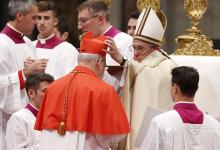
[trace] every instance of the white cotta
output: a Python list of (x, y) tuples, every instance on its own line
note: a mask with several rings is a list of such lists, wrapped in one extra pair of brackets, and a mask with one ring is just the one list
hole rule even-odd
[(0, 34), (0, 42), (1, 40), (0, 49), (0, 141), (1, 145), (0, 146), (0, 150), (5, 150), (5, 139), (6, 125), (9, 118), (12, 113), (19, 110), (24, 107), (28, 103), (26, 94), (25, 89), (20, 90), (20, 85), (18, 73), (19, 70), (23, 69), (24, 65), (24, 62), (27, 57), (35, 58), (36, 56), (36, 52), (31, 42), (28, 38), (24, 36), (25, 43), (17, 44), (16, 45), (14, 41), (4, 34)]
[(160, 115), (155, 117), (151, 122), (151, 124), (148, 132), (141, 146), (138, 150), (219, 150), (220, 148), (220, 125), (218, 121), (211, 117), (205, 114), (204, 113), (204, 117), (203, 124), (195, 124), (183, 123), (181, 118), (178, 113), (174, 110), (172, 110)]
[(7, 124), (6, 137), (7, 149), (5, 150), (38, 150), (39, 148), (39, 141), (40, 141), (39, 137), (41, 133), (40, 131), (34, 130), (34, 126), (35, 124), (36, 118), (31, 111), (26, 108), (24, 108), (12, 114)]

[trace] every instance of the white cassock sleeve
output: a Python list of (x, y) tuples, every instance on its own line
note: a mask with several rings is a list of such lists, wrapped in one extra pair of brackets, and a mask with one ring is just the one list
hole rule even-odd
[(155, 122), (152, 121), (148, 130), (147, 134), (144, 139), (143, 142), (140, 147), (140, 150), (163, 150), (163, 146), (162, 146), (160, 134), (160, 130), (158, 126)]
[(16, 116), (12, 116), (9, 120), (7, 124), (6, 136), (7, 146), (7, 150), (38, 150), (39, 144), (33, 145), (33, 141), (30, 140), (34, 138), (29, 137), (30, 135), (28, 133), (28, 125), (25, 121), (20, 118)]
[[(19, 101), (25, 97), (25, 90), (23, 90), (21, 91), (20, 87), (20, 83), (19, 79), (18, 72), (14, 72), (6, 75), (1, 75), (0, 73), (0, 109), (5, 112), (9, 114), (11, 114), (17, 110), (21, 108), (21, 103), (23, 103)], [(4, 71), (2, 70), (6, 67), (2, 64), (0, 64), (0, 71)]]
[(19, 75), (18, 74), (19, 69), (17, 61), (18, 61), (14, 56), (14, 55), (10, 50), (10, 49), (6, 43), (2, 43), (4, 44), (0, 46), (0, 111), (2, 111), (6, 113), (11, 114), (24, 106), (27, 102), (25, 101), (23, 101), (25, 96), (25, 89), (21, 90), (20, 87)]

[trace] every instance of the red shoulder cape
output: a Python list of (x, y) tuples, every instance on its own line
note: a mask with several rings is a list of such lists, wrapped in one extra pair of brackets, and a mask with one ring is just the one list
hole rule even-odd
[[(73, 79), (68, 90), (69, 94), (68, 99), (68, 111), (66, 123), (66, 131), (79, 131), (92, 133), (97, 134), (109, 135), (116, 134), (127, 134), (130, 130), (127, 118), (124, 111), (120, 98), (114, 89), (96, 77), (92, 71), (87, 68), (81, 66), (77, 66), (74, 70), (83, 72), (85, 73), (78, 73)], [(42, 101), (40, 109), (36, 120), (35, 129), (40, 130), (44, 129), (53, 130), (57, 130), (59, 124), (61, 120), (61, 116), (63, 112), (64, 100), (65, 87), (67, 83), (71, 77), (71, 73), (56, 81), (49, 86)]]

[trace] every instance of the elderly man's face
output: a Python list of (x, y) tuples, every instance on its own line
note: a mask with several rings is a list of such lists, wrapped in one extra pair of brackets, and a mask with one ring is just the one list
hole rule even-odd
[(137, 62), (141, 62), (141, 61), (155, 50), (156, 50), (154, 46), (145, 42), (140, 41), (138, 40), (134, 40), (133, 42), (134, 56), (134, 60), (139, 61)]

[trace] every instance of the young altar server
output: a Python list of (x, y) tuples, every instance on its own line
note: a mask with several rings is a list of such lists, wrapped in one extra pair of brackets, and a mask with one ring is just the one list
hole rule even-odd
[(47, 88), (54, 80), (52, 76), (48, 74), (42, 73), (38, 73), (31, 75), (27, 78), (25, 86), (26, 90), (27, 94), (28, 92), (29, 101), (28, 105), (24, 108), (12, 114), (7, 124), (6, 136), (7, 150), (38, 150), (39, 142), (39, 138), (40, 132), (35, 130), (34, 131), (34, 126), (39, 107), (44, 94)]
[(150, 127), (140, 149), (143, 150), (220, 150), (220, 125), (218, 121), (210, 116), (204, 113), (198, 108), (194, 102), (194, 97), (198, 88), (199, 76), (198, 71), (191, 67), (182, 66), (173, 69), (171, 75), (172, 73), (172, 82), (171, 93), (173, 100), (175, 103), (172, 110), (159, 115), (152, 119)]

